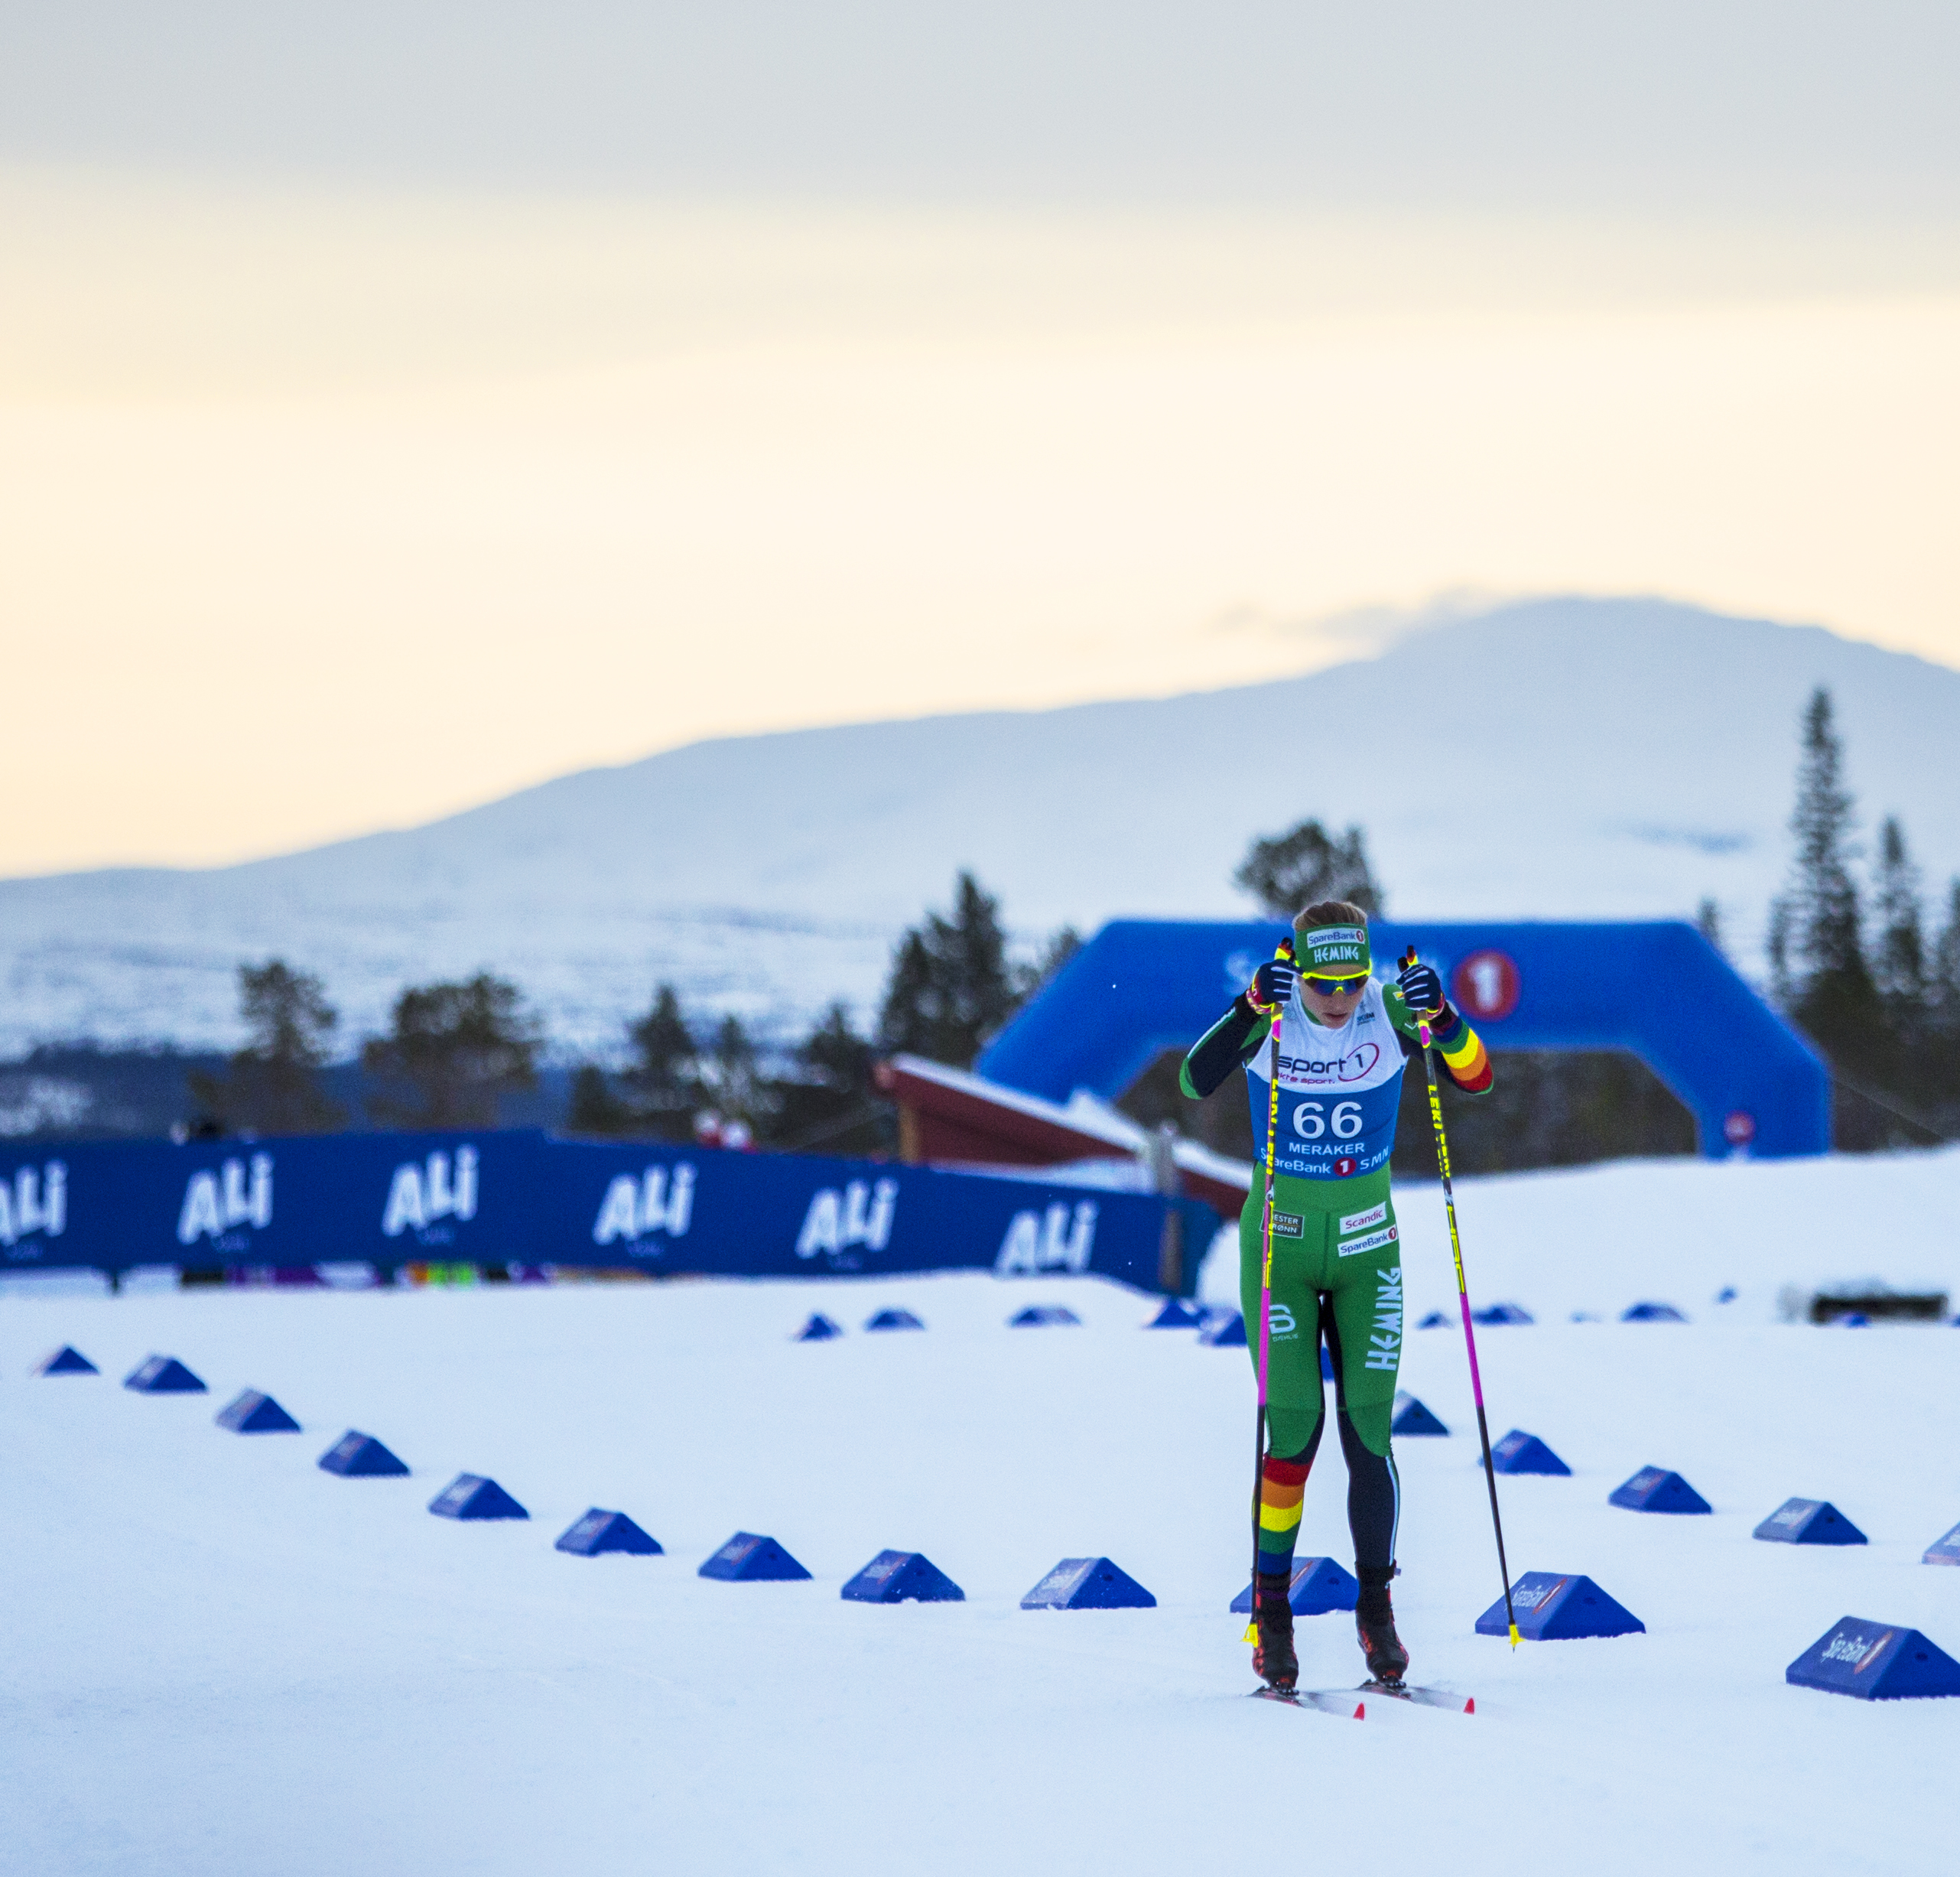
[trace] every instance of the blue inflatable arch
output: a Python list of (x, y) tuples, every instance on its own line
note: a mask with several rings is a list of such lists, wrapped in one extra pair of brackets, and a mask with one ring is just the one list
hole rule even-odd
[[(1808, 1044), (1753, 991), (1693, 926), (1682, 922), (1406, 924), (1380, 921), (1371, 927), (1378, 975), (1411, 946), (1441, 971), (1454, 997), (1493, 1049), (1620, 1049), (1639, 1056), (1692, 1113), (1702, 1155), (1718, 1159), (1740, 1150), (1763, 1158), (1825, 1153), (1830, 1146), (1829, 1073)], [(1184, 1049), (1214, 1022), (1289, 929), (1278, 923), (1116, 921), (1105, 926), (993, 1041), (975, 1066), (989, 1080), (1058, 1101), (1081, 1087), (1113, 1100), (1166, 1049)]]

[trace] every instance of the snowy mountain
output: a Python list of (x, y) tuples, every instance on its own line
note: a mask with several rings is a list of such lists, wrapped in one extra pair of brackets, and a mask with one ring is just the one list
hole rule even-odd
[(1960, 734), (1960, 673), (1809, 628), (1728, 617), (1656, 600), (1559, 599), (1516, 604), (1415, 633), (1373, 659), (1247, 688), (1039, 712), (980, 714), (704, 742), (619, 767), (577, 773), (429, 825), (221, 870), (125, 870), (0, 882), (0, 1049), (62, 1036), (229, 1042), (237, 961), (278, 953), (323, 974), (353, 1035), (379, 1026), (401, 984), (488, 967), (515, 978), (539, 1004), (559, 1046), (608, 1046), (664, 977), (692, 1002), (786, 1026), (840, 996), (869, 1010), (897, 932), (972, 867), (1029, 940), (1066, 920), (1087, 931), (1110, 916), (1242, 916), (1230, 877), (1249, 840), (1308, 816), (1364, 825), (1393, 912), (1413, 917), (1682, 916), (1712, 896), (1746, 955), (1785, 869), (1798, 711), (1814, 685), (1831, 686), (1866, 825), (1897, 812), (1936, 890), (1960, 867), (1960, 794), (1951, 780)]

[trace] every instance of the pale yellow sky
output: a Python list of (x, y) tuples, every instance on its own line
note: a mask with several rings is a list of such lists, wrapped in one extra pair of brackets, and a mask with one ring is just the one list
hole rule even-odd
[(41, 164), (0, 172), (0, 600), (9, 731), (0, 744), (0, 873), (227, 860), (425, 818), (557, 773), (727, 731), (1224, 685), (1325, 662), (1363, 643), (1341, 616), (1455, 592), (1644, 591), (1806, 622), (1960, 665), (1953, 441), (1960, 433), (1960, 261), (1942, 224), (1847, 232), (1548, 217), (846, 207), (231, 182)]

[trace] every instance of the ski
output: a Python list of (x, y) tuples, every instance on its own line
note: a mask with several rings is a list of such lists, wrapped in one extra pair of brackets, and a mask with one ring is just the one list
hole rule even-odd
[(1340, 1718), (1365, 1719), (1366, 1708), (1357, 1692), (1344, 1690), (1281, 1690), (1268, 1687), (1251, 1691), (1251, 1697), (1297, 1708), (1311, 1708)]
[(1374, 1695), (1466, 1714), (1475, 1713), (1474, 1698), (1451, 1691), (1425, 1687), (1403, 1684), (1391, 1685), (1370, 1680), (1356, 1691), (1358, 1694)]

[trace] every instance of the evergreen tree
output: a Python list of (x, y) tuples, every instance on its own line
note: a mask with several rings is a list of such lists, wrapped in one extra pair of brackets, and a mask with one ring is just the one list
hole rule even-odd
[(987, 1040), (1004, 1024), (1019, 1002), (996, 899), (983, 890), (970, 872), (957, 876), (951, 918), (928, 911), (921, 926), (908, 930), (895, 948), (879, 1026), (879, 1044), (885, 1052), (907, 1051), (954, 1067), (968, 1068)]
[(597, 1065), (589, 1062), (580, 1065), (574, 1072), (570, 1091), (566, 1124), (567, 1130), (574, 1134), (605, 1138), (631, 1137), (635, 1132), (633, 1111), (616, 1093), (607, 1075)]
[[(1960, 1044), (1960, 877), (1949, 883), (1945, 923), (1932, 949), (1929, 969), (1927, 992), (1931, 1017), (1937, 1033), (1949, 1053)], [(1953, 1074), (1960, 1079), (1960, 1065), (1956, 1065)]]
[(567, 1124), (573, 1132), (603, 1137), (654, 1139), (682, 1142), (693, 1139), (695, 1113), (707, 1104), (700, 1054), (672, 984), (661, 983), (647, 1013), (629, 1026), (629, 1060), (616, 1076), (609, 1076), (596, 1064), (583, 1065), (574, 1076)]
[(707, 1102), (723, 1121), (740, 1121), (748, 1127), (752, 1137), (760, 1140), (769, 1132), (775, 1111), (775, 1086), (763, 1072), (759, 1049), (739, 1017), (731, 1013), (723, 1016), (710, 1049), (700, 1060), (701, 1082)]
[(1695, 923), (1702, 936), (1718, 952), (1726, 955), (1719, 909), (1713, 898), (1703, 897), (1698, 907)]
[(639, 1127), (659, 1138), (683, 1141), (691, 1137), (694, 1114), (705, 1100), (700, 1052), (672, 985), (664, 982), (658, 987), (651, 1008), (628, 1031), (634, 1056), (620, 1078)]
[(1016, 968), (1013, 974), (1016, 1010), (1030, 1000), (1083, 948), (1083, 940), (1072, 925), (1065, 923), (1050, 935), (1036, 958)]
[(320, 979), (275, 958), (257, 968), (241, 964), (238, 971), (240, 1013), (249, 1039), (245, 1046), (231, 1057), (223, 1078), (193, 1071), (187, 1082), (194, 1098), (224, 1131), (304, 1135), (337, 1131), (346, 1126), (346, 1112), (327, 1095), (320, 1080), (338, 1023), (337, 1012), (327, 1002)]
[(788, 1073), (775, 1085), (777, 1106), (772, 1143), (791, 1151), (817, 1151), (833, 1154), (868, 1154), (889, 1149), (893, 1137), (889, 1104), (877, 1095), (872, 1079), (875, 1053), (870, 1041), (856, 1033), (844, 1004), (835, 1002), (795, 1052)]
[(1832, 1060), (1854, 1075), (1881, 1067), (1884, 1013), (1863, 947), (1861, 909), (1849, 864), (1855, 854), (1852, 798), (1844, 784), (1842, 752), (1828, 688), (1819, 687), (1804, 711), (1796, 802), (1791, 824), (1797, 850), (1788, 895), (1791, 958), (1801, 968), (1791, 1013)]
[(1925, 1016), (1926, 960), (1919, 870), (1910, 858), (1903, 830), (1897, 817), (1888, 817), (1882, 826), (1876, 899), (1881, 930), (1873, 973), (1894, 1027), (1903, 1038), (1918, 1028)]
[(1779, 1007), (1787, 1012), (1795, 1003), (1796, 991), (1790, 965), (1791, 909), (1788, 899), (1780, 895), (1772, 901), (1770, 909), (1765, 944), (1770, 969), (1771, 997)]
[(1321, 899), (1344, 898), (1373, 916), (1383, 912), (1383, 896), (1369, 867), (1362, 829), (1352, 825), (1339, 838), (1332, 837), (1316, 819), (1308, 819), (1282, 835), (1255, 839), (1234, 877), (1235, 884), (1256, 898), (1268, 917), (1290, 921), (1302, 907)]
[(535, 1020), (525, 1010), (517, 987), (486, 972), (462, 983), (437, 983), (404, 990), (395, 1003), (391, 1034), (372, 1039), (362, 1047), (362, 1066), (379, 1087), (366, 1103), (372, 1116), (383, 1125), (421, 1129), (495, 1126), (502, 1095), (533, 1088), (541, 1038)]

